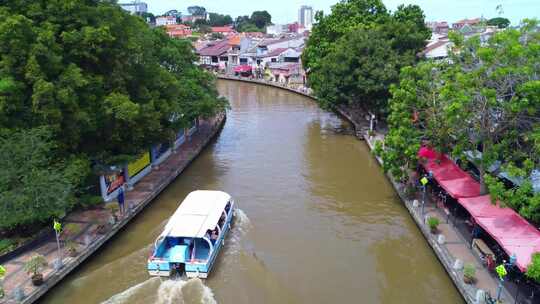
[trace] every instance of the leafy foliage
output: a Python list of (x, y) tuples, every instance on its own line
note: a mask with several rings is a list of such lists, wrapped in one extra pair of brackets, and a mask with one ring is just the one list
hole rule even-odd
[[(426, 140), (437, 150), (466, 160), (465, 151), (479, 151), (483, 153), (473, 161), (480, 172), (480, 182), (484, 193), (490, 192), (494, 201), (498, 199), (514, 208), (525, 217), (534, 221), (540, 221), (540, 194), (534, 192), (529, 177), (534, 169), (540, 167), (540, 85), (538, 61), (540, 57), (540, 34), (535, 30), (537, 21), (525, 21), (519, 30), (507, 30), (496, 34), (484, 45), (476, 37), (465, 40), (460, 36), (453, 37), (456, 54), (451, 57), (451, 64), (428, 62), (420, 64), (416, 67), (402, 69), (400, 85), (393, 88), (388, 121), (391, 130), (385, 139), (385, 149), (380, 151), (385, 162), (385, 169), (398, 178), (405, 178), (407, 171), (418, 165), (417, 153), (421, 140)], [(501, 180), (489, 174), (488, 168), (496, 162), (502, 163), (500, 170), (523, 180), (521, 184), (508, 188)]]
[(526, 275), (528, 277), (540, 283), (540, 253), (534, 253), (531, 258), (531, 262), (527, 268)]
[(51, 141), (50, 132), (43, 128), (14, 132), (4, 136), (0, 137), (0, 166), (4, 169), (0, 170), (0, 229), (12, 229), (22, 225), (47, 222), (51, 217), (61, 217), (74, 205), (73, 194), (74, 182), (70, 178), (70, 174), (65, 174), (73, 164), (59, 163), (54, 162), (52, 155), (54, 155), (54, 145)]
[(209, 13), (209, 19), (208, 24), (212, 26), (220, 26), (229, 25), (233, 23), (233, 20), (231, 16), (229, 15), (225, 15), (214, 13)]
[(266, 26), (271, 25), (271, 15), (266, 11), (256, 11), (252, 13), (251, 17), (246, 15), (247, 16), (238, 16), (235, 20), (235, 29), (239, 32), (263, 32)]
[(35, 254), (31, 259), (26, 262), (24, 266), (24, 270), (29, 274), (35, 275), (40, 274), (43, 269), (48, 266), (48, 262), (44, 256), (40, 254)]
[(359, 104), (375, 112), (386, 113), (390, 85), (398, 81), (400, 68), (414, 64), (416, 60), (416, 54), (425, 46), (425, 41), (429, 36), (429, 30), (425, 27), (423, 12), (418, 6), (401, 6), (391, 15), (379, 0), (351, 0), (338, 3), (332, 9), (332, 14), (327, 16), (317, 13), (316, 18), (317, 22), (310, 37), (303, 55), (303, 62), (309, 70), (309, 81), (323, 107), (329, 108), (341, 104)]
[(204, 7), (200, 6), (189, 6), (187, 9), (189, 13), (190, 14), (196, 16), (203, 16), (206, 14), (206, 10)]
[(501, 29), (506, 28), (510, 25), (510, 20), (506, 19), (508, 18), (499, 17), (495, 17), (497, 18), (493, 18), (487, 21), (487, 25), (494, 26), (496, 26)]
[(126, 13), (112, 1), (97, 1), (75, 0), (33, 1), (13, 0), (0, 4), (0, 132), (3, 170), (0, 174), (0, 229), (46, 221), (53, 216), (60, 217), (73, 206), (75, 196), (86, 195), (91, 164), (114, 164), (128, 160), (153, 144), (171, 140), (180, 129), (187, 126), (197, 117), (208, 117), (226, 108), (226, 100), (218, 98), (213, 76), (194, 65), (196, 58), (191, 43), (186, 40), (171, 39), (162, 28), (151, 29), (142, 18)]

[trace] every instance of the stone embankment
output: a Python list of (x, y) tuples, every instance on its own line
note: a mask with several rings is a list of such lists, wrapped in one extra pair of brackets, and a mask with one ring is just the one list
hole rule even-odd
[[(423, 209), (419, 203), (421, 199), (418, 193), (416, 198), (410, 199), (406, 197), (403, 185), (395, 181), (391, 175), (387, 174), (388, 178), (401, 200), (442, 265), (467, 304), (478, 304), (485, 303), (483, 295), (487, 290), (494, 298), (497, 292), (498, 281), (489, 273), (480, 260), (472, 251), (468, 242), (448, 218), (447, 214), (440, 209), (427, 197)], [(384, 132), (369, 132), (369, 122), (361, 120), (358, 115), (353, 115), (345, 108), (339, 107), (334, 109), (337, 113), (349, 121), (355, 128), (356, 137), (365, 141), (373, 152), (375, 143), (384, 139)], [(265, 80), (223, 75), (217, 75), (221, 79), (247, 82), (279, 88), (311, 98), (316, 99), (307, 88), (294, 88), (282, 83), (270, 82)], [(464, 283), (462, 267), (454, 267), (457, 260), (459, 264), (472, 264), (476, 270), (476, 281), (474, 285)], [(427, 226), (426, 219), (433, 216), (443, 219), (439, 225), (437, 234), (432, 234)], [(513, 303), (514, 299), (507, 290), (503, 288), (501, 299), (506, 303)], [(381, 166), (383, 160), (375, 156)], [(442, 234), (444, 240), (439, 239)]]
[[(64, 251), (66, 241), (75, 242), (78, 253), (75, 257), (68, 256), (66, 251), (62, 253), (62, 266), (59, 270), (54, 267), (58, 254), (57, 246), (54, 237), (46, 242), (13, 258), (4, 264), (7, 269), (7, 274), (3, 282), (5, 297), (0, 302), (9, 304), (22, 303), (33, 303), (93, 254), (97, 252), (104, 244), (120, 231), (163, 191), (201, 152), (221, 130), (227, 117), (223, 113), (211, 119), (201, 121), (198, 131), (190, 136), (188, 140), (179, 147), (162, 163), (137, 183), (131, 191), (127, 192), (125, 203), (129, 210), (114, 223), (109, 223), (111, 213), (103, 208), (79, 211), (70, 214), (63, 224), (74, 224), (80, 227), (80, 231), (74, 235), (62, 236), (61, 242)], [(44, 284), (37, 287), (33, 285), (28, 275), (24, 270), (25, 263), (36, 254), (41, 254), (46, 258), (48, 265), (43, 271), (44, 279)]]

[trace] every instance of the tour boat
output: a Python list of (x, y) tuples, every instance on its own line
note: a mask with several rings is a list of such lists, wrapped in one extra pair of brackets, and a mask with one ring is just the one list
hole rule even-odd
[(230, 230), (233, 217), (234, 202), (229, 194), (221, 191), (203, 191), (199, 190), (190, 193), (184, 200), (170, 219), (160, 236), (156, 239), (154, 250), (148, 261), (148, 271), (151, 276), (170, 276), (175, 273), (181, 274), (185, 272), (188, 277), (207, 278), (225, 241), (225, 237)]

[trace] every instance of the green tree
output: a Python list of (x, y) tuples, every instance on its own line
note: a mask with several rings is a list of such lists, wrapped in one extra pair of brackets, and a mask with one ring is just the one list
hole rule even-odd
[(315, 27), (303, 55), (304, 62), (309, 71), (308, 79), (322, 106), (329, 108), (342, 104), (363, 108), (384, 114), (387, 110), (387, 102), (390, 84), (398, 82), (399, 68), (416, 63), (416, 54), (425, 46), (425, 41), (429, 36), (429, 30), (425, 27), (423, 12), (418, 6), (400, 6), (394, 14), (389, 14), (380, 1), (368, 1), (352, 0), (339, 3), (334, 6), (331, 14), (325, 17), (318, 13), (318, 23)]
[(311, 33), (302, 57), (303, 62), (305, 67), (315, 73), (320, 67), (320, 62), (333, 48), (333, 44), (344, 35), (359, 26), (371, 27), (375, 23), (382, 23), (389, 18), (389, 14), (381, 0), (347, 0), (339, 2), (333, 6), (331, 14), (325, 16), (322, 11), (317, 12), (315, 16), (316, 21)]
[(38, 223), (45, 223), (54, 217), (58, 218), (63, 216), (74, 204), (73, 192), (74, 184), (70, 177), (73, 178), (73, 168), (67, 168), (76, 164), (54, 161), (55, 147), (51, 137), (51, 132), (44, 128), (26, 130), (7, 132), (0, 136), (0, 165), (2, 169), (0, 173), (0, 230), (11, 230)]
[(187, 9), (189, 13), (190, 14), (194, 16), (203, 16), (206, 14), (206, 10), (204, 7), (200, 6), (189, 6)]
[(244, 23), (244, 24), (240, 26), (237, 30), (239, 32), (263, 32), (263, 29), (262, 29), (258, 27), (254, 24), (250, 23)]
[(497, 17), (495, 18), (490, 19), (487, 21), (487, 25), (494, 26), (496, 26), (501, 29), (506, 28), (510, 25), (510, 20), (509, 20), (506, 18), (501, 17)]
[(129, 15), (112, 2), (77, 0), (55, 1), (33, 1), (14, 0), (0, 4), (0, 132), (2, 139), (3, 168), (0, 189), (0, 228), (11, 228), (43, 221), (62, 215), (74, 205), (74, 197), (83, 195), (85, 187), (98, 182), (94, 179), (89, 182), (90, 164), (116, 164), (124, 162), (145, 151), (153, 144), (170, 141), (180, 129), (187, 126), (197, 117), (208, 117), (224, 109), (228, 103), (215, 90), (215, 78), (195, 65), (197, 58), (189, 41), (170, 38), (162, 28), (151, 29), (142, 18)]
[(208, 20), (209, 25), (214, 26), (222, 26), (229, 25), (233, 23), (232, 17), (229, 15), (225, 15), (214, 13), (209, 13), (209, 22)]
[(251, 23), (255, 24), (255, 26), (262, 30), (263, 29), (268, 25), (272, 25), (271, 18), (272, 18), (270, 14), (265, 10), (263, 11), (254, 11), (251, 16), (250, 20), (250, 24)]
[[(416, 156), (421, 138), (429, 141), (438, 150), (466, 160), (465, 151), (479, 151), (483, 154), (472, 161), (480, 171), (480, 181), (483, 193), (491, 192), (492, 197), (510, 205), (527, 218), (536, 221), (540, 220), (540, 194), (534, 191), (530, 178), (532, 171), (540, 166), (540, 85), (538, 61), (540, 57), (540, 34), (535, 30), (537, 21), (526, 21), (520, 30), (507, 30), (496, 34), (485, 44), (481, 44), (479, 39), (473, 38), (466, 41), (460, 37), (454, 40), (454, 50), (458, 51), (451, 59), (451, 64), (424, 63), (415, 68), (403, 69), (400, 85), (392, 90), (393, 97), (390, 103), (391, 113), (388, 120), (390, 131), (385, 140), (385, 150), (381, 152), (385, 161), (385, 169), (400, 177), (406, 176), (407, 170), (415, 167), (418, 161)], [(501, 170), (523, 180), (521, 184), (509, 189), (497, 178), (489, 174), (487, 169), (496, 162), (502, 163)]]

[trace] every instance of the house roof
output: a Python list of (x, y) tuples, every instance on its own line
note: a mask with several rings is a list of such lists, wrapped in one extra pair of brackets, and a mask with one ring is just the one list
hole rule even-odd
[(286, 37), (288, 38), (274, 39), (267, 39), (262, 41), (259, 45), (260, 46), (268, 46), (274, 44), (288, 41), (300, 39), (297, 37)]
[(201, 49), (197, 51), (200, 56), (219, 56), (225, 53), (230, 49), (230, 45), (228, 41), (229, 40), (221, 40), (221, 41), (209, 43), (206, 47), (201, 48)]
[(461, 25), (468, 24), (473, 25), (479, 23), (481, 20), (481, 18), (475, 18), (473, 19), (466, 19), (460, 20), (454, 23), (455, 24)]
[(433, 50), (446, 45), (450, 43), (448, 40), (439, 40), (429, 45), (422, 51), (417, 55), (420, 56), (424, 56)]
[(230, 45), (240, 45), (241, 39), (242, 37), (240, 35), (236, 35), (228, 39)]
[(278, 56), (284, 52), (288, 50), (288, 48), (278, 48), (274, 50), (270, 52), (268, 52), (267, 54), (260, 56), (263, 58), (274, 57)]
[(233, 30), (232, 26), (222, 26), (220, 27), (211, 27), (212, 32), (215, 33), (230, 33), (234, 32), (234, 28)]

